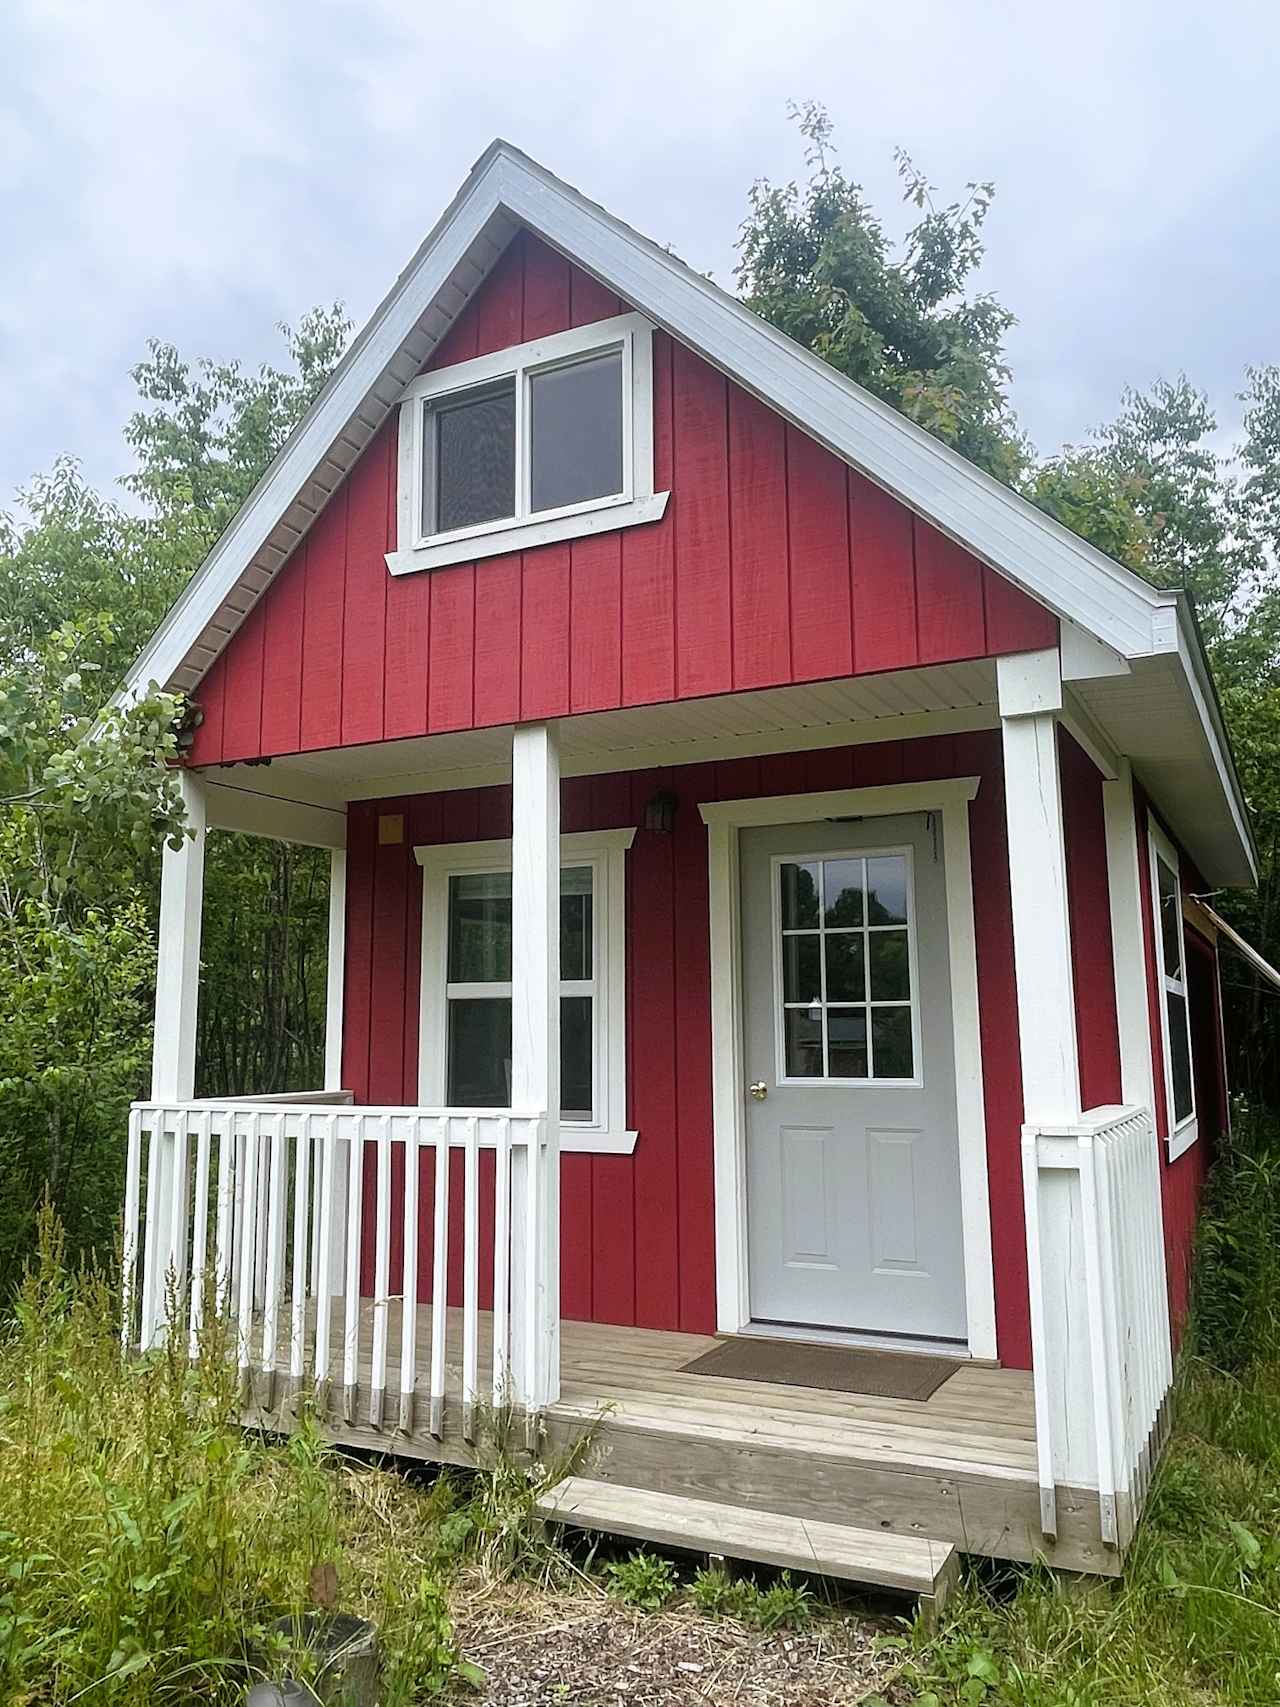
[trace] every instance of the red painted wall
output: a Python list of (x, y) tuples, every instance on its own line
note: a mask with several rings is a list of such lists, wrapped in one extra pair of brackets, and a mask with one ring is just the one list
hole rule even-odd
[[(1228, 1106), (1222, 1040), (1222, 1018), (1215, 949), (1189, 927), (1184, 928), (1192, 1026), (1192, 1048), (1199, 1140), (1171, 1163), (1164, 1140), (1169, 1130), (1162, 1049), (1161, 1008), (1153, 922), (1148, 828), (1149, 802), (1135, 790), (1149, 1011), (1151, 1029), (1156, 1126), (1161, 1140), (1162, 1203), (1170, 1310), (1176, 1343), (1189, 1307), (1195, 1232), (1204, 1185), (1218, 1142), (1228, 1128)], [(1183, 851), (1179, 850), (1183, 892), (1199, 893), (1207, 887)]]
[[(1022, 1108), (999, 734), (985, 733), (569, 780), (563, 785), (563, 828), (568, 831), (636, 825), (652, 792), (670, 788), (679, 798), (672, 836), (638, 830), (628, 861), (628, 1121), (640, 1134), (633, 1156), (566, 1155), (563, 1165), (563, 1308), (568, 1317), (703, 1332), (714, 1329), (714, 1242), (706, 831), (696, 807), (701, 801), (977, 774), (982, 784), (970, 809), (982, 1040), (1000, 1355), (1006, 1363), (1026, 1367), (1029, 1357), (1019, 1146)], [(351, 805), (343, 1082), (364, 1102), (416, 1101), (421, 891), (413, 845), (509, 835), (510, 790), (494, 788)], [(377, 817), (388, 812), (406, 816), (405, 843), (378, 846)], [(418, 1287), (429, 1289), (431, 1228), (423, 1226)], [(483, 1238), (492, 1238), (492, 1172), (486, 1168)], [(430, 1202), (430, 1164), (423, 1176), (424, 1202)], [(456, 1215), (460, 1180), (452, 1180)]]
[[(1047, 612), (670, 338), (658, 333), (654, 348), (655, 475), (672, 496), (661, 523), (414, 575), (390, 577), (382, 555), (395, 544), (396, 420), (389, 419), (195, 694), (205, 713), (191, 759), (204, 764), (857, 674), (1056, 645), (1057, 621)], [(614, 314), (624, 305), (542, 243), (524, 234), (513, 242), (438, 349), (431, 365), (440, 366)]]
[(1065, 730), (1059, 730), (1059, 751), (1077, 1037), (1082, 1106), (1087, 1109), (1123, 1101), (1110, 915), (1105, 824), (1101, 775), (1080, 746)]

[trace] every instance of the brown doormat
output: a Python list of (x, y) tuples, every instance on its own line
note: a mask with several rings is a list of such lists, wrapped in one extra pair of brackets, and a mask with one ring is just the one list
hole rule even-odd
[(961, 1365), (959, 1361), (941, 1357), (795, 1341), (740, 1336), (728, 1339), (681, 1367), (684, 1373), (796, 1386), (895, 1399), (921, 1401), (928, 1399)]

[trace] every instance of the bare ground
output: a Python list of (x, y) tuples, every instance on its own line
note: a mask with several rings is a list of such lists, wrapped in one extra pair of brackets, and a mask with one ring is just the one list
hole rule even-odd
[(456, 1589), (452, 1602), (461, 1653), (484, 1670), (486, 1682), (475, 1698), (489, 1707), (703, 1707), (846, 1707), (890, 1686), (899, 1656), (876, 1649), (874, 1638), (892, 1628), (888, 1622), (850, 1616), (822, 1616), (807, 1631), (761, 1634), (730, 1619), (712, 1619), (686, 1608), (653, 1614), (635, 1612), (591, 1587), (571, 1594), (509, 1583), (475, 1584)]

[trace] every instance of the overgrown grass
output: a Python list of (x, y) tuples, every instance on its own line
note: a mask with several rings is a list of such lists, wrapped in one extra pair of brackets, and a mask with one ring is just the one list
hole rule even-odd
[(917, 1652), (907, 1667), (908, 1697), (922, 1707), (1139, 1707), (1274, 1707), (1280, 1700), (1280, 1134), (1264, 1122), (1246, 1118), (1215, 1169), (1200, 1243), (1194, 1315), (1179, 1368), (1174, 1433), (1122, 1581), (1112, 1586), (1035, 1571), (974, 1572), (943, 1637)]

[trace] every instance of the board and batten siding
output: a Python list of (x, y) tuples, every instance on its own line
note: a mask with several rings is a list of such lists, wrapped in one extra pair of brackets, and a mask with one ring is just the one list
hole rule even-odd
[[(654, 340), (655, 480), (673, 494), (663, 520), (650, 525), (399, 577), (389, 575), (383, 554), (395, 546), (397, 419), (389, 418), (193, 695), (204, 711), (191, 762), (216, 763), (653, 703), (1034, 649), (1057, 644), (1056, 618), (680, 344), (660, 332)], [(628, 306), (527, 232), (516, 237), (433, 355), (434, 369), (616, 314)]]
[(1072, 967), (1082, 1109), (1122, 1104), (1121, 1064), (1112, 939), (1102, 776), (1085, 752), (1066, 730), (1059, 728), (1060, 782), (1063, 816)]
[[(565, 832), (635, 826), (654, 791), (669, 788), (678, 801), (671, 835), (639, 830), (627, 857), (628, 1123), (639, 1135), (633, 1155), (563, 1156), (562, 1288), (566, 1317), (691, 1332), (714, 1332), (715, 1300), (707, 834), (697, 809), (700, 802), (977, 775), (982, 781), (970, 811), (978, 974), (999, 1351), (1009, 1365), (1028, 1366), (1029, 1340), (1019, 1141), (1022, 1110), (1000, 736), (989, 732), (565, 780), (561, 793)], [(413, 846), (510, 835), (510, 790), (499, 787), (351, 804), (343, 1082), (361, 1102), (413, 1103), (417, 1098), (422, 883)], [(492, 1240), (492, 1156), (483, 1159), (482, 1244)], [(424, 1217), (418, 1253), (418, 1286), (424, 1299), (430, 1287), (431, 1229)], [(381, 813), (404, 814), (404, 842), (380, 845), (376, 824)], [(392, 1290), (401, 1286), (399, 1244), (392, 1252)], [(430, 1202), (430, 1160), (424, 1163), (421, 1201)], [(460, 1171), (450, 1182), (454, 1199), (461, 1193)]]

